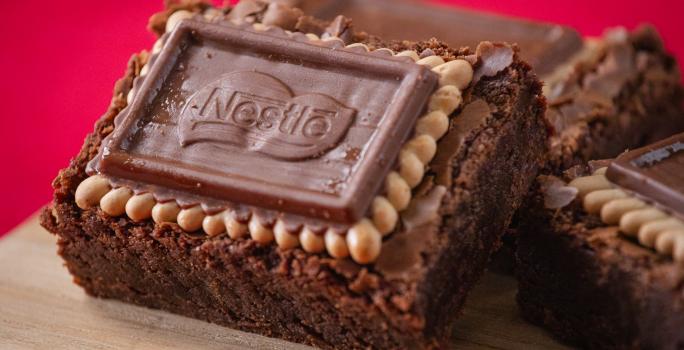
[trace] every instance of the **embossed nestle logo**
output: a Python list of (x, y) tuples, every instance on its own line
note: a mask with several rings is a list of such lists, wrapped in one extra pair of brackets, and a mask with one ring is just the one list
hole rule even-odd
[(181, 144), (185, 147), (201, 142), (238, 147), (277, 158), (291, 160), (317, 157), (337, 145), (352, 124), (356, 111), (343, 105), (329, 96), (315, 93), (295, 96), (286, 84), (269, 75), (255, 72), (236, 72), (223, 76), (199, 90), (191, 97), (182, 111), (179, 127)]

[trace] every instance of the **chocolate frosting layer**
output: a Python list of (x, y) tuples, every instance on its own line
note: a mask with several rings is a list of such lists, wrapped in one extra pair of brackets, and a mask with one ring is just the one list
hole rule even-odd
[(489, 105), (483, 100), (478, 99), (466, 105), (461, 113), (452, 123), (449, 131), (440, 144), (435, 158), (433, 162), (432, 167), (436, 175), (435, 182), (440, 185), (450, 187), (453, 176), (452, 160), (463, 150), (467, 139), (472, 132), (481, 128), (491, 116), (491, 111)]
[(540, 190), (544, 197), (544, 208), (554, 210), (566, 207), (577, 198), (578, 192), (577, 188), (568, 186), (567, 187), (566, 182), (554, 176), (540, 175), (537, 179), (540, 186)]
[[(203, 203), (232, 202), (345, 224), (357, 221), (364, 215), (398, 154), (401, 145), (410, 134), (417, 118), (424, 111), (427, 100), (437, 86), (437, 75), (425, 67), (390, 56), (368, 54), (338, 48), (336, 42), (309, 42), (304, 35), (289, 36), (279, 27), (260, 33), (246, 26), (237, 27), (228, 23), (214, 24), (187, 19), (171, 34), (161, 54), (156, 59), (131, 105), (117, 117), (115, 131), (108, 137), (90, 169), (110, 177), (145, 185), (158, 196), (190, 202), (204, 196)], [(244, 7), (247, 12), (261, 10)]]
[(393, 0), (294, 0), (294, 2), (307, 13), (329, 20), (340, 14), (352, 19), (358, 28), (362, 28), (370, 34), (393, 40), (426, 40), (434, 37), (447, 43), (453, 47), (467, 46), (474, 48), (483, 40), (517, 43), (521, 49), (522, 58), (530, 63), (541, 76), (550, 73), (558, 66), (582, 48), (582, 37), (575, 31), (567, 27), (504, 17), (459, 9), (428, 5), (421, 1)]
[(425, 194), (414, 199), (410, 207), (401, 215), (402, 228), (383, 244), (383, 249), (374, 267), (389, 280), (405, 278), (410, 279), (408, 275), (416, 267), (421, 266), (421, 253), (430, 239), (429, 235), (434, 235), (439, 228), (441, 220), (439, 209), (447, 190), (444, 186), (435, 186)]
[(639, 149), (624, 153), (610, 164), (606, 175), (609, 180), (617, 185), (630, 190), (639, 196), (652, 201), (684, 219), (684, 132), (659, 142)]

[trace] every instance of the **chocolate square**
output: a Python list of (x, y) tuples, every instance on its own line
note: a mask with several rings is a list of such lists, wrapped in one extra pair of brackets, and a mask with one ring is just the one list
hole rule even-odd
[(633, 192), (644, 199), (652, 201), (684, 219), (684, 133), (682, 133), (645, 147), (625, 153), (612, 162), (608, 169), (607, 176), (610, 181)]
[(205, 197), (344, 223), (354, 222), (364, 215), (408, 136), (437, 84), (437, 76), (427, 68), (396, 58), (341, 49), (321, 42), (312, 42), (290, 37), (280, 30), (261, 32), (248, 28), (186, 20), (177, 27), (152, 66), (133, 102), (117, 119), (117, 125), (96, 162), (95, 169), (108, 176), (171, 189)]

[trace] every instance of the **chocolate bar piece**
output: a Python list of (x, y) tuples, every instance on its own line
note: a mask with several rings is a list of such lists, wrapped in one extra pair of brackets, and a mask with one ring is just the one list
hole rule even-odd
[(348, 224), (361, 220), (393, 162), (377, 162), (382, 157), (393, 159), (398, 156), (400, 145), (408, 136), (437, 84), (437, 76), (424, 66), (343, 50), (331, 50), (290, 38), (277, 41), (270, 35), (202, 22), (186, 22), (174, 31), (141, 89), (139, 98), (120, 116), (121, 121), (103, 149), (92, 170), (121, 179), (163, 187), (158, 196), (169, 197), (168, 191), (182, 191), (199, 184), (191, 193), (217, 199)]
[(611, 163), (606, 175), (609, 180), (619, 186), (635, 193), (647, 200), (652, 201), (684, 218), (684, 134), (680, 134), (641, 149), (623, 154)]
[(474, 50), (449, 48), (434, 41), (392, 44), (352, 31), (351, 22), (341, 16), (331, 22), (315, 19), (283, 4), (246, 1), (221, 9), (193, 1), (174, 3), (151, 19), (151, 28), (162, 35), (150, 53), (136, 55), (116, 87), (113, 102), (73, 162), (56, 178), (54, 203), (42, 213), (42, 225), (58, 236), (59, 252), (75, 279), (89, 294), (162, 309), (232, 327), (325, 348), (427, 348), (448, 343), (451, 324), (500, 241), (502, 234), (543, 161), (548, 134), (540, 83), (510, 45), (484, 42)]
[(517, 253), (519, 288), (518, 300), (525, 318), (548, 329), (562, 339), (586, 348), (634, 348), (679, 349), (684, 341), (684, 292), (684, 229), (682, 197), (682, 175), (684, 171), (683, 133), (655, 144), (623, 154), (615, 160), (596, 162), (570, 169), (562, 178), (542, 177), (528, 217), (523, 220)]
[(399, 0), (289, 0), (309, 12), (330, 20), (340, 13), (351, 18), (358, 27), (387, 39), (406, 40), (427, 40), (434, 37), (453, 46), (476, 46), (481, 40), (492, 40), (516, 43), (521, 49), (522, 57), (530, 63), (545, 84), (545, 93), (549, 105), (547, 118), (556, 132), (552, 137), (548, 170), (556, 174), (575, 165), (595, 159), (612, 158), (627, 149), (643, 146), (684, 130), (683, 92), (675, 60), (664, 51), (660, 38), (651, 27), (642, 27), (630, 33), (620, 28), (608, 31), (603, 38), (583, 38), (571, 28), (552, 24), (510, 18), (449, 7), (430, 5), (423, 1)]

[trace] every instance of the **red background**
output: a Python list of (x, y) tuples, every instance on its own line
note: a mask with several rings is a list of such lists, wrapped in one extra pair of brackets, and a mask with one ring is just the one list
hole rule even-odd
[[(56, 1), (25, 0), (21, 1), (3, 1), (3, 19), (0, 23), (0, 66), (3, 70), (0, 91), (3, 106), (0, 126), (1, 186), (0, 236), (51, 199), (51, 180), (79, 149), (84, 137), (92, 128), (93, 123), (105, 110), (110, 100), (114, 81), (120, 77), (131, 54), (151, 46), (154, 37), (145, 30), (148, 16), (161, 9), (162, 0)], [(588, 35), (598, 35), (607, 27), (625, 25), (631, 28), (641, 22), (652, 22), (665, 38), (666, 44), (680, 60), (684, 59), (684, 32), (681, 28), (681, 17), (684, 12), (684, 0), (619, 1), (576, 0), (572, 1), (520, 0), (436, 0), (441, 2), (571, 25)]]

